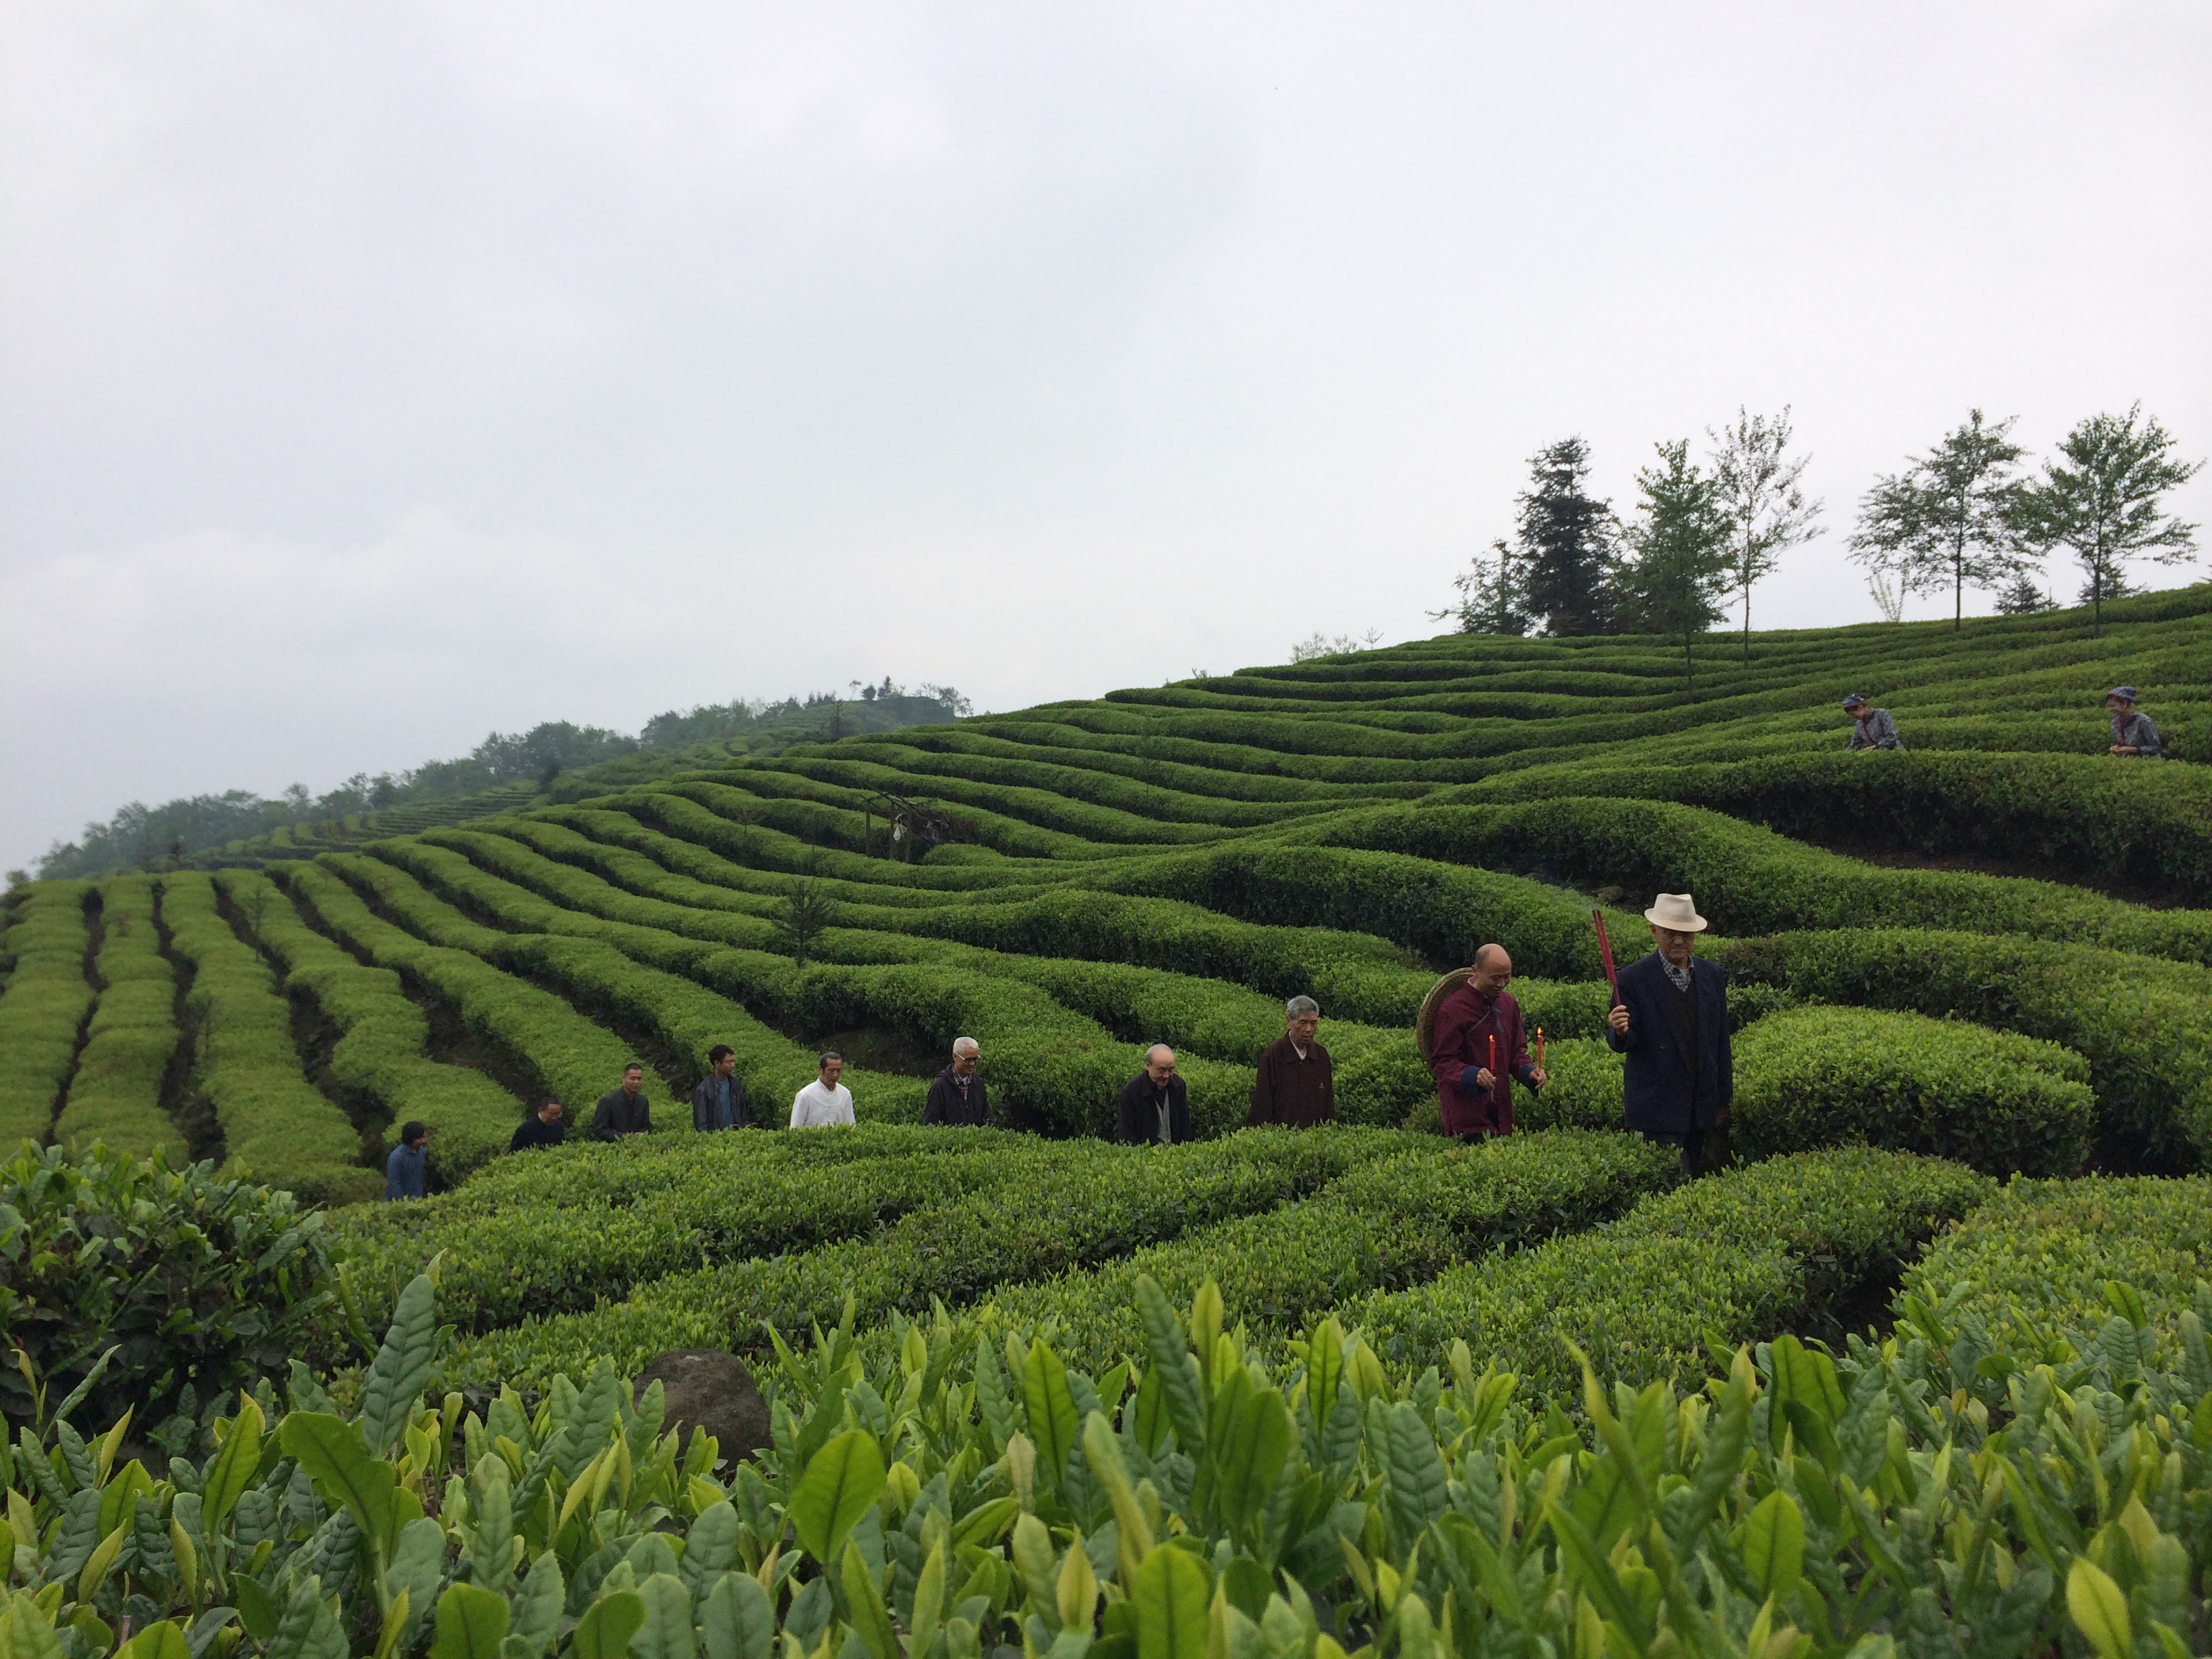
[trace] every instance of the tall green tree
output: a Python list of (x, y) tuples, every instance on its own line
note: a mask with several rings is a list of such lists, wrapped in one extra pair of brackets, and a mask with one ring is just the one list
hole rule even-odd
[(1954, 631), (1962, 617), (1965, 587), (1990, 588), (2008, 582), (2029, 566), (2017, 525), (2023, 486), (2014, 475), (2024, 452), (2008, 437), (2017, 416), (1989, 425), (1979, 409), (1928, 454), (1913, 459), (1903, 472), (1880, 478), (1862, 501), (1859, 524), (1850, 539), (1852, 559), (1894, 575), (1905, 592), (1939, 592), (1948, 586), (1954, 594)]
[(1734, 520), (1726, 507), (1718, 478), (1702, 472), (1689, 459), (1687, 440), (1655, 445), (1659, 465), (1639, 469), (1637, 480), (1640, 500), (1637, 519), (1626, 533), (1631, 557), (1620, 567), (1616, 582), (1624, 610), (1646, 629), (1681, 641), (1685, 648), (1686, 693), (1694, 701), (1694, 639), (1724, 615), (1722, 605), (1735, 575)]
[(2062, 458), (2047, 460), (2043, 477), (2024, 490), (2016, 517), (2026, 536), (2045, 554), (2063, 548), (2071, 552), (2087, 576), (2083, 598), (2093, 606), (2093, 636), (2100, 636), (2102, 600), (2126, 592), (2125, 562), (2137, 557), (2167, 565), (2195, 557), (2197, 525), (2180, 520), (2162, 508), (2164, 495), (2194, 477), (2204, 463), (2186, 464), (2170, 455), (2174, 441), (2155, 418), (2142, 418), (2138, 403), (2122, 417), (2104, 412), (2080, 422), (2058, 447)]
[(1429, 614), (1432, 618), (1455, 622), (1461, 633), (1525, 636), (1532, 624), (1528, 606), (1528, 578), (1524, 562), (1516, 549), (1502, 538), (1492, 541), (1488, 557), (1477, 553), (1468, 568), (1453, 580), (1460, 598), (1458, 604)]
[(1720, 504), (1731, 520), (1731, 592), (1742, 599), (1742, 659), (1748, 664), (1752, 589), (1756, 581), (1772, 571), (1784, 550), (1825, 533), (1815, 521), (1824, 509), (1820, 501), (1806, 497), (1800, 481), (1810, 456), (1786, 456), (1792, 433), (1789, 405), (1777, 417), (1751, 416), (1741, 404), (1737, 422), (1708, 435), (1714, 446), (1710, 461)]
[(1607, 632), (1613, 622), (1609, 576), (1618, 537), (1618, 525), (1609, 501), (1589, 495), (1586, 485), (1589, 465), (1588, 446), (1578, 435), (1553, 443), (1531, 457), (1532, 486), (1517, 497), (1516, 549), (1527, 570), (1527, 608), (1531, 616), (1543, 617), (1547, 634), (1563, 637)]

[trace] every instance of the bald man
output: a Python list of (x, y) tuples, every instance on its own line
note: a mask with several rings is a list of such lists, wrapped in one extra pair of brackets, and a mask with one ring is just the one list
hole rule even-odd
[(1495, 943), (1483, 945), (1475, 954), (1468, 979), (1446, 996), (1437, 1009), (1431, 1032), (1430, 1066), (1436, 1080), (1445, 1133), (1470, 1139), (1511, 1133), (1513, 1126), (1510, 1080), (1516, 1079), (1533, 1093), (1545, 1084), (1545, 1072), (1528, 1060), (1520, 1007), (1506, 988), (1513, 975), (1511, 958)]
[(1127, 1144), (1183, 1144), (1193, 1139), (1185, 1082), (1176, 1075), (1176, 1055), (1166, 1044), (1155, 1044), (1146, 1051), (1145, 1069), (1121, 1090), (1117, 1103), (1116, 1139)]

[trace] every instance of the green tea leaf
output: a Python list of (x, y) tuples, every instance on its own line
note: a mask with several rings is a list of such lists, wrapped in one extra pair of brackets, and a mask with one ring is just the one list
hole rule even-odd
[(1036, 1444), (1039, 1467), (1045, 1477), (1040, 1484), (1046, 1491), (1056, 1491), (1066, 1474), (1067, 1461), (1080, 1428), (1080, 1418), (1069, 1386), (1065, 1365), (1049, 1346), (1040, 1341), (1031, 1343), (1023, 1367), (1023, 1387), (1030, 1436)]
[(854, 1429), (830, 1439), (810, 1461), (788, 1505), (788, 1516), (802, 1546), (817, 1561), (827, 1565), (836, 1561), (848, 1533), (884, 1491), (886, 1469), (876, 1439), (864, 1431)]
[(774, 1659), (776, 1633), (775, 1612), (767, 1590), (749, 1573), (726, 1574), (708, 1594), (702, 1613), (701, 1630), (707, 1659)]
[(1138, 1659), (1205, 1659), (1207, 1642), (1209, 1589), (1206, 1568), (1194, 1556), (1168, 1543), (1155, 1546), (1139, 1565), (1132, 1598), (1136, 1612)]
[(2132, 1659), (2134, 1641), (2127, 1599), (2116, 1583), (2085, 1555), (2075, 1556), (2067, 1578), (2066, 1595), (2069, 1616), (2102, 1659)]
[(429, 1659), (498, 1659), (500, 1645), (508, 1628), (510, 1612), (506, 1596), (469, 1583), (457, 1583), (449, 1586), (437, 1600)]
[(570, 1650), (576, 1659), (625, 1659), (629, 1643), (646, 1622), (646, 1608), (642, 1596), (635, 1590), (623, 1590), (602, 1597), (586, 1610), (572, 1635)]
[(1740, 1547), (1741, 1557), (1763, 1601), (1788, 1596), (1802, 1577), (1805, 1538), (1803, 1516), (1794, 1499), (1778, 1488), (1756, 1506), (1744, 1525)]
[(694, 1659), (697, 1646), (692, 1617), (693, 1598), (690, 1590), (677, 1575), (657, 1571), (645, 1578), (638, 1590), (645, 1606), (645, 1622), (629, 1644), (632, 1659)]

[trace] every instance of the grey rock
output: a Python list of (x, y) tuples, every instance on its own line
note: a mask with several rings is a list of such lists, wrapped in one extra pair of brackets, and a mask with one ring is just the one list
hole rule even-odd
[(721, 1459), (732, 1463), (772, 1444), (769, 1413), (745, 1364), (735, 1356), (718, 1350), (694, 1349), (666, 1352), (654, 1358), (635, 1379), (635, 1393), (641, 1397), (656, 1380), (663, 1385), (665, 1408), (664, 1431), (678, 1430), (687, 1447), (693, 1428), (702, 1428), (717, 1441)]

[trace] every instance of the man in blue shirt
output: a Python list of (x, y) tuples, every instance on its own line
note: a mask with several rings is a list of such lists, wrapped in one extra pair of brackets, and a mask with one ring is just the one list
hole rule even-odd
[(387, 1160), (386, 1199), (389, 1201), (426, 1196), (428, 1126), (420, 1121), (410, 1121), (402, 1127), (399, 1145), (393, 1149)]
[(710, 1073), (695, 1088), (693, 1101), (694, 1129), (702, 1132), (744, 1127), (749, 1122), (744, 1085), (734, 1074), (735, 1052), (727, 1045), (717, 1044), (708, 1053)]

